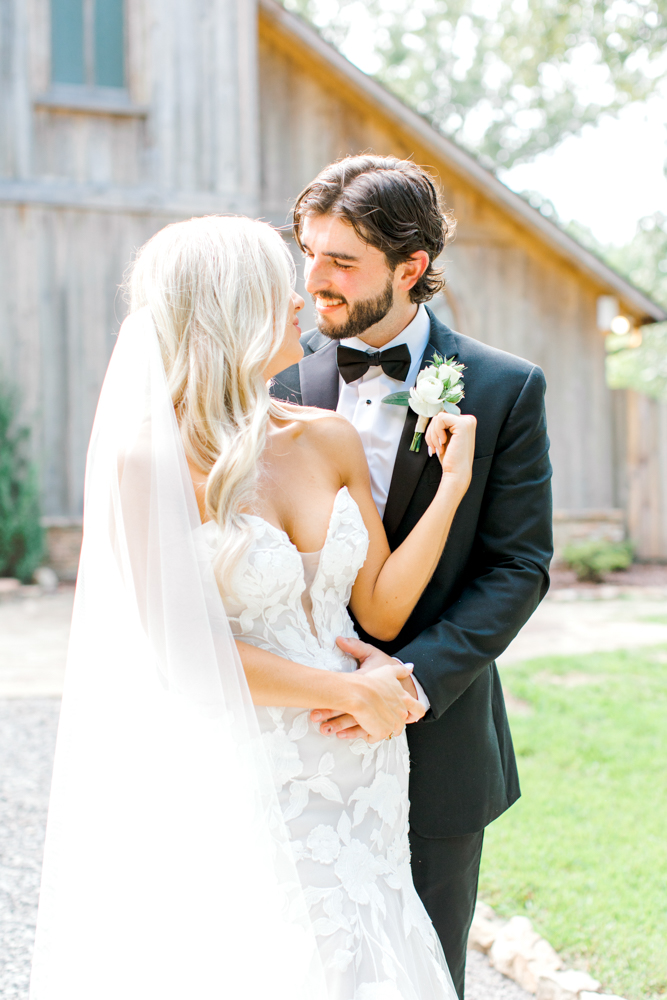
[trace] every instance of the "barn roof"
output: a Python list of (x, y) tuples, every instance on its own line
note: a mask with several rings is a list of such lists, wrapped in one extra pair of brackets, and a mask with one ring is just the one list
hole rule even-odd
[(365, 99), (430, 150), (451, 169), (549, 247), (611, 292), (616, 293), (647, 322), (667, 320), (667, 312), (634, 286), (525, 201), (480, 164), (478, 160), (440, 132), (425, 118), (410, 108), (375, 80), (361, 71), (322, 38), (315, 29), (274, 0), (259, 0), (260, 13), (296, 45), (324, 64), (331, 71), (362, 94)]

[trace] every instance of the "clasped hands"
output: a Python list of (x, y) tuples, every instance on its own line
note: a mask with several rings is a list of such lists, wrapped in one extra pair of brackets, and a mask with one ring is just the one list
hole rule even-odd
[(336, 640), (339, 648), (356, 659), (359, 664), (358, 670), (349, 676), (354, 685), (354, 707), (347, 713), (326, 709), (315, 709), (309, 714), (313, 723), (318, 724), (323, 735), (346, 739), (361, 738), (371, 743), (400, 734), (406, 724), (417, 721), (425, 714), (425, 709), (417, 699), (415, 686), (411, 676), (412, 669), (373, 646), (356, 639), (340, 637)]

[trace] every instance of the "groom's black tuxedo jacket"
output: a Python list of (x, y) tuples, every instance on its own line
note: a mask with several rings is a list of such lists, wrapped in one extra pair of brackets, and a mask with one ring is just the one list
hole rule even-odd
[[(548, 569), (552, 552), (551, 472), (544, 406), (545, 379), (538, 366), (449, 330), (429, 310), (431, 329), (422, 367), (431, 362), (434, 353), (465, 363), (465, 396), (460, 409), (477, 417), (476, 449), (471, 484), (457, 511), (440, 564), (408, 621), (395, 641), (382, 643), (358, 629), (361, 638), (416, 666), (414, 672), (426, 692), (432, 708), (421, 722), (407, 727), (411, 759), (410, 826), (420, 836), (440, 838), (478, 832), (509, 807), (520, 795), (518, 776), (499, 675), (494, 661), (529, 618), (549, 587)], [(409, 451), (417, 416), (408, 409), (383, 520), (392, 550), (405, 539), (434, 497), (441, 475), (438, 457), (429, 458), (425, 443), (417, 454)], [(305, 405), (336, 409), (339, 391), (335, 343), (313, 330), (301, 338), (305, 354), (301, 362), (278, 375), (271, 390), (275, 396)]]

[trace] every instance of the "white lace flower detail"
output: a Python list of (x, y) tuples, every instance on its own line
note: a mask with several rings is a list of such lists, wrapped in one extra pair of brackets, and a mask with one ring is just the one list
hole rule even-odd
[(338, 858), (341, 846), (339, 837), (335, 830), (329, 825), (320, 824), (311, 831), (307, 839), (306, 844), (311, 851), (313, 860), (325, 864), (331, 864)]
[(289, 842), (292, 855), (295, 861), (298, 862), (302, 860), (306, 857), (306, 850), (301, 840), (294, 840)]
[(263, 732), (262, 738), (268, 754), (271, 768), (277, 787), (282, 788), (284, 784), (298, 777), (303, 772), (303, 764), (300, 758), (298, 748), (283, 729), (276, 729), (271, 732)]
[(367, 845), (356, 839), (352, 839), (349, 845), (342, 849), (334, 870), (350, 898), (354, 901), (361, 904), (367, 904), (372, 902), (384, 909), (384, 901), (375, 883), (379, 874), (383, 874), (387, 867), (381, 858), (374, 856)]
[(369, 807), (375, 811), (385, 823), (395, 824), (402, 798), (401, 786), (395, 774), (382, 771), (377, 774), (372, 784), (368, 787), (363, 786), (357, 789), (350, 797), (350, 801), (356, 801), (356, 805), (354, 810), (353, 825), (357, 826), (363, 819)]

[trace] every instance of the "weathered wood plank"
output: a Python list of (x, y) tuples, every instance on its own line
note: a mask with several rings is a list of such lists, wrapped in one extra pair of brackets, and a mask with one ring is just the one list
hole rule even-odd
[(628, 390), (627, 395), (627, 455), (628, 525), (630, 537), (634, 542), (638, 557), (648, 560), (667, 560), (667, 404)]

